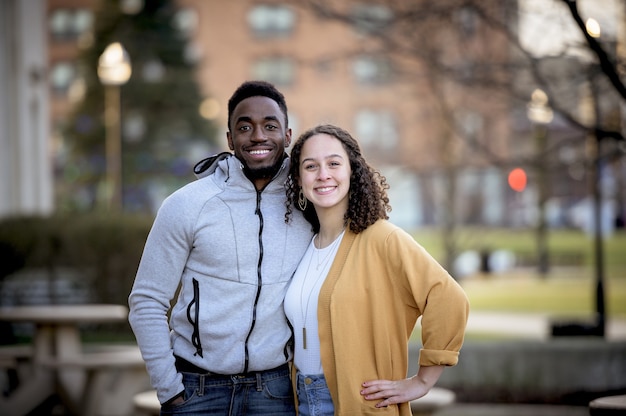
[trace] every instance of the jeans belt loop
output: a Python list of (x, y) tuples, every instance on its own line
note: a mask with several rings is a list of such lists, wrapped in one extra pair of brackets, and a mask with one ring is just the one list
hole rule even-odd
[(199, 397), (202, 397), (204, 394), (205, 376), (206, 378), (206, 376), (202, 374), (200, 375), (199, 376), (199, 384), (197, 393)]
[(257, 372), (256, 375), (256, 388), (258, 392), (261, 392), (263, 389), (262, 377), (260, 372)]

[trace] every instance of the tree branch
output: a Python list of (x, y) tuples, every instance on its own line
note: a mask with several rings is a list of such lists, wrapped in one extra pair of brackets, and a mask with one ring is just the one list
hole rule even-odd
[(626, 100), (626, 88), (619, 77), (614, 65), (611, 61), (610, 58), (598, 41), (587, 32), (586, 27), (579, 13), (576, 0), (563, 0), (569, 9), (575, 22), (583, 34), (590, 48), (598, 58), (602, 72), (606, 75), (609, 80), (621, 97)]

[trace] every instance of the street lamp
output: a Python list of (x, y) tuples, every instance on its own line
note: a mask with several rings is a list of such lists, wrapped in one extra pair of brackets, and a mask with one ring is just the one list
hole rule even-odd
[(118, 41), (107, 46), (99, 59), (98, 70), (98, 76), (101, 82), (105, 87), (105, 108), (104, 112), (106, 137), (105, 151), (106, 155), (106, 171), (105, 192), (108, 208), (112, 210), (122, 210), (122, 192), (121, 129), (120, 116), (121, 112), (120, 87), (128, 81), (132, 72), (129, 55)]
[[(583, 335), (604, 337), (606, 330), (606, 317), (604, 283), (604, 253), (601, 214), (602, 196), (600, 186), (601, 150), (602, 137), (592, 132), (588, 137), (588, 144), (589, 158), (592, 162), (590, 168), (590, 183), (593, 200), (593, 218), (595, 273), (596, 286), (595, 290), (596, 310), (595, 322), (591, 324), (587, 323), (566, 323), (553, 325), (552, 334), (556, 336), (578, 336)], [(598, 67), (592, 63), (589, 69), (588, 94), (585, 101), (587, 105), (583, 114), (586, 118), (588, 125), (598, 127), (602, 119), (599, 102), (599, 93), (595, 75)], [(587, 34), (593, 38), (599, 38), (601, 33), (599, 23), (593, 19), (588, 19), (586, 26)]]
[[(598, 336), (604, 336), (606, 328), (606, 314), (604, 284), (604, 252), (601, 211), (602, 211), (602, 204), (601, 179), (600, 175), (601, 169), (601, 152), (602, 138), (595, 134), (589, 136), (589, 142), (590, 158), (592, 161), (591, 173), (590, 177), (594, 213), (593, 217), (594, 225), (594, 250), (595, 266), (596, 288), (595, 296), (596, 304), (596, 325), (591, 327), (592, 334)], [(590, 97), (592, 104), (592, 113), (591, 118), (596, 125), (599, 126), (602, 118), (598, 98), (599, 94), (594, 76), (595, 70), (592, 70), (589, 77)], [(586, 30), (589, 35), (594, 38), (600, 38), (601, 34), (601, 29), (599, 23), (593, 19), (588, 19), (586, 23)]]
[(535, 89), (531, 96), (531, 100), (528, 104), (527, 111), (527, 116), (534, 125), (534, 133), (536, 144), (537, 155), (536, 162), (538, 202), (537, 241), (538, 255), (538, 270), (540, 275), (544, 277), (548, 271), (549, 266), (547, 240), (547, 226), (545, 208), (549, 195), (546, 152), (547, 150), (547, 125), (553, 120), (553, 112), (548, 103), (548, 98), (545, 92), (539, 89)]

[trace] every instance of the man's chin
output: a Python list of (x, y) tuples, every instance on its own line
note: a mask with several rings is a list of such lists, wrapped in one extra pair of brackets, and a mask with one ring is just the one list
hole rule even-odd
[(270, 179), (274, 177), (280, 168), (282, 164), (278, 164), (273, 166), (252, 167), (245, 167), (244, 170), (247, 177), (251, 179)]

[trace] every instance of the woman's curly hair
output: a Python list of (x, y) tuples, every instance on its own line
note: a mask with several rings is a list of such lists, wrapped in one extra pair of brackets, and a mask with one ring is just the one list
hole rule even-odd
[[(317, 126), (303, 133), (297, 140), (292, 148), (289, 175), (285, 185), (287, 195), (285, 221), (289, 222), (293, 209), (301, 210), (298, 204), (298, 199), (301, 188), (298, 183), (300, 177), (299, 172), (302, 148), (305, 142), (314, 135), (323, 134), (329, 135), (339, 140), (342, 144), (349, 158), (351, 170), (350, 186), (348, 207), (344, 220), (354, 233), (359, 233), (380, 219), (388, 219), (388, 213), (391, 209), (386, 191), (390, 188), (385, 177), (377, 170), (368, 165), (362, 154), (357, 141), (346, 131), (336, 126), (326, 124)], [(319, 232), (320, 226), (313, 204), (309, 203), (303, 212), (304, 217), (311, 223), (314, 232)]]

